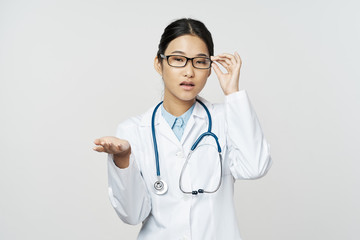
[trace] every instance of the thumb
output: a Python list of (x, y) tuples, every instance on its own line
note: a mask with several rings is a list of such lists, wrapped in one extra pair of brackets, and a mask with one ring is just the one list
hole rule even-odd
[(119, 150), (122, 151), (126, 151), (130, 148), (130, 144), (127, 142), (123, 143), (122, 143), (118, 145)]
[(212, 64), (212, 66), (218, 78), (220, 79), (220, 78), (223, 74), (223, 73), (219, 67), (214, 61)]

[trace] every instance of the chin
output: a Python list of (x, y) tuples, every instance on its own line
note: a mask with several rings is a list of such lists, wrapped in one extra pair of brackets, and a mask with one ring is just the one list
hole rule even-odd
[(178, 99), (182, 100), (183, 101), (191, 101), (195, 99), (198, 94), (199, 93), (186, 92), (188, 93), (183, 93), (178, 95)]
[(186, 102), (193, 101), (197, 96), (201, 89), (196, 88), (191, 90), (175, 89), (165, 89), (164, 98), (167, 94), (170, 99), (173, 98), (173, 99), (175, 98), (181, 101)]

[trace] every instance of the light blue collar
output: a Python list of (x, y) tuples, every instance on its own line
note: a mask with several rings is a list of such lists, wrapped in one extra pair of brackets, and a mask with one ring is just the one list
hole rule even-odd
[(180, 119), (183, 121), (176, 121), (179, 122), (183, 122), (183, 125), (181, 126), (185, 127), (192, 113), (195, 106), (195, 102), (185, 113), (178, 117), (173, 116), (173, 115), (166, 111), (162, 103), (161, 108), (162, 115), (164, 118), (168, 123), (171, 128), (172, 129), (173, 129), (176, 119)]

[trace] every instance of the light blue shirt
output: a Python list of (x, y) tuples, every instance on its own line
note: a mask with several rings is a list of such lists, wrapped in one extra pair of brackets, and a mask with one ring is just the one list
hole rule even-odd
[(168, 123), (170, 127), (171, 128), (178, 139), (180, 142), (180, 140), (182, 136), (186, 125), (191, 115), (195, 105), (195, 102), (184, 114), (178, 117), (173, 116), (173, 115), (166, 111), (162, 104), (161, 106), (162, 110), (161, 108), (162, 115), (164, 118)]

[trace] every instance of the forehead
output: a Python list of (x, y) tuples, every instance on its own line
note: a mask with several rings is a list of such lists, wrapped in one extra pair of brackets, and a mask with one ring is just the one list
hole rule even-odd
[(200, 54), (204, 54), (208, 55), (209, 54), (208, 49), (205, 43), (202, 39), (197, 36), (189, 35), (185, 35), (178, 37), (171, 41), (168, 46), (165, 52), (165, 54), (170, 54), (175, 51), (179, 51), (184, 52), (185, 55), (190, 56), (195, 56)]

